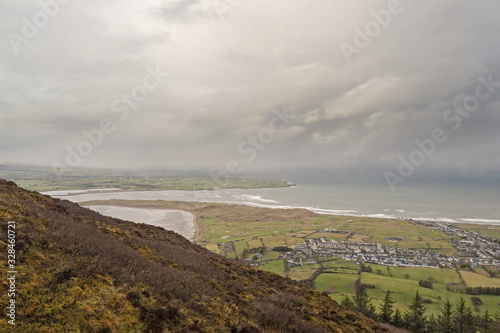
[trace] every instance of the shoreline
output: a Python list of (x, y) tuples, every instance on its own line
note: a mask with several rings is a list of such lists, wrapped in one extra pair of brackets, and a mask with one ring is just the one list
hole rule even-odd
[[(232, 208), (236, 207), (261, 209), (266, 210), (282, 210), (293, 215), (293, 213), (302, 210), (318, 216), (334, 216), (341, 217), (345, 219), (362, 219), (367, 217), (362, 216), (348, 215), (323, 214), (314, 212), (304, 208), (281, 208), (259, 207), (241, 204), (233, 204), (206, 202), (184, 201), (152, 200), (138, 200), (112, 199), (110, 200), (96, 200), (81, 202), (77, 204), (84, 206), (89, 205), (104, 205), (118, 207), (124, 207), (144, 209), (162, 209), (183, 211), (190, 214), (193, 218), (193, 223), (195, 231), (194, 236), (190, 241), (197, 244), (201, 245), (200, 241), (207, 233), (199, 219), (203, 214), (203, 209), (212, 206), (218, 206), (221, 208)], [(455, 224), (488, 226), (499, 228), (499, 225), (487, 223), (473, 223), (469, 222), (457, 223), (440, 221), (429, 219), (422, 219), (418, 220), (409, 218), (395, 218), (371, 217), (369, 219), (380, 220), (382, 224), (384, 220), (401, 221), (413, 224), (421, 224), (430, 223), (434, 224), (455, 225)]]
[(193, 239), (191, 240), (190, 241), (197, 244), (200, 239), (204, 236), (204, 234), (198, 222), (198, 216), (192, 212), (190, 211), (182, 210), (185, 211), (187, 213), (191, 214), (193, 218), (193, 222), (195, 229), (195, 233)]
[[(250, 187), (236, 187), (218, 188), (196, 189), (143, 189), (139, 190), (135, 189), (121, 189), (115, 188), (111, 189), (103, 188), (74, 190), (76, 189), (60, 189), (37, 192), (43, 195), (71, 196), (83, 194), (108, 193), (138, 192), (148, 192), (171, 191), (186, 191), (190, 192), (203, 191), (233, 190), (238, 189), (243, 190), (272, 189), (285, 188), (296, 187), (300, 185), (294, 184), (285, 184), (281, 186), (272, 186)], [(54, 192), (66, 192), (69, 194), (58, 194)]]
[[(368, 218), (388, 219), (415, 222), (426, 222), (441, 223), (482, 225), (500, 226), (500, 219), (493, 218), (447, 217), (425, 217), (425, 212), (423, 213), (424, 217), (413, 216), (409, 215), (403, 216), (397, 216), (403, 214), (385, 213), (387, 212), (375, 213), (361, 213), (356, 210), (320, 208), (312, 206), (301, 206), (281, 205), (277, 205), (248, 201), (222, 201), (212, 200), (200, 201), (195, 195), (195, 200), (181, 200), (168, 198), (162, 199), (142, 199), (138, 198), (130, 199), (116, 199), (119, 200), (137, 200), (174, 202), (176, 201), (205, 203), (224, 204), (231, 205), (235, 204), (244, 206), (271, 209), (305, 209), (313, 213), (321, 215), (325, 215)], [(78, 197), (90, 194), (111, 194), (116, 193), (118, 197), (120, 193), (149, 192), (162, 192), (177, 191), (186, 192), (215, 193), (219, 190), (244, 190), (273, 189), (280, 189), (300, 186), (296, 184), (288, 184), (288, 186), (274, 187), (248, 188), (240, 188), (240, 187), (220, 189), (204, 190), (154, 190), (142, 191), (132, 190), (110, 191), (105, 191), (97, 189), (88, 191), (81, 190), (81, 192), (65, 194), (59, 194), (63, 191), (57, 191), (43, 192), (43, 194), (56, 197), (64, 200), (64, 199), (78, 203)], [(108, 198), (106, 199), (98, 199), (98, 201), (108, 201), (116, 198)], [(95, 201), (96, 199), (89, 199), (85, 201)]]
[[(103, 202), (116, 200), (133, 201), (148, 201), (153, 202), (157, 201), (166, 202), (180, 202), (191, 203), (210, 204), (233, 205), (237, 205), (249, 207), (268, 209), (281, 209), (286, 210), (303, 209), (315, 214), (322, 215), (341, 216), (346, 217), (383, 219), (396, 220), (410, 222), (421, 222), (423, 223), (428, 222), (435, 223), (475, 225), (483, 225), (500, 226), (500, 220), (479, 219), (462, 219), (462, 221), (453, 220), (446, 218), (424, 218), (406, 217), (384, 216), (380, 216), (380, 214), (350, 214), (338, 213), (342, 211), (340, 210), (334, 213), (327, 213), (328, 209), (315, 208), (311, 209), (311, 207), (275, 206), (270, 206), (256, 203), (248, 204), (243, 202), (239, 203), (227, 203), (204, 201), (193, 201), (171, 200), (155, 199), (157, 200), (117, 199), (109, 199), (105, 200), (93, 200), (77, 202), (79, 205), (87, 202)], [(145, 207), (143, 208), (151, 208), (155, 209), (155, 207)], [(128, 207), (136, 207), (134, 206), (125, 206)]]

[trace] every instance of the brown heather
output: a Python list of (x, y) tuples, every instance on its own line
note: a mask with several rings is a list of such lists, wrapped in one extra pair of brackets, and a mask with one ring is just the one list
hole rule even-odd
[[(0, 225), (2, 232), (0, 243), (0, 267), (3, 276), (7, 269), (7, 221), (16, 221), (17, 280), (16, 319), (16, 332), (280, 332), (292, 333), (297, 332), (387, 332), (381, 326), (360, 314), (344, 308), (324, 294), (308, 288), (297, 282), (226, 259), (190, 242), (176, 233), (157, 227), (109, 218), (71, 203), (21, 189), (11, 182), (0, 180)], [(3, 310), (7, 305), (7, 283), (4, 278), (0, 301)], [(12, 331), (4, 312), (0, 318), (0, 332)]]

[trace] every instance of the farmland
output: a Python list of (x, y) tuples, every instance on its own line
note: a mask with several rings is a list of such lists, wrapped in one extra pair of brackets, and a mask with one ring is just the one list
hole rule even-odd
[(462, 229), (476, 232), (485, 237), (490, 238), (499, 238), (500, 240), (500, 230), (498, 226), (494, 226), (486, 224), (461, 224), (458, 226)]
[[(476, 295), (484, 305), (472, 307), (471, 296), (463, 293), (455, 293), (447, 290), (447, 283), (462, 284), (461, 276), (455, 268), (395, 267), (365, 263), (372, 271), (359, 273), (359, 267), (356, 262), (343, 260), (338, 256), (314, 256), (291, 263), (281, 257), (280, 251), (302, 244), (305, 240), (322, 238), (326, 240), (376, 242), (389, 246), (435, 252), (452, 256), (456, 251), (450, 242), (451, 237), (439, 230), (432, 230), (410, 221), (345, 216), (319, 215), (303, 209), (271, 209), (224, 204), (185, 202), (111, 200), (91, 202), (85, 204), (106, 204), (139, 207), (177, 209), (189, 211), (196, 215), (199, 230), (198, 243), (212, 251), (233, 258), (245, 260), (250, 264), (264, 270), (307, 283), (318, 290), (327, 292), (333, 299), (339, 301), (346, 295), (353, 295), (354, 282), (359, 278), (361, 283), (372, 285), (368, 292), (376, 306), (380, 304), (386, 291), (390, 290), (398, 308), (405, 310), (417, 290), (426, 300), (429, 312), (436, 313), (447, 299), (454, 303), (462, 296), (475, 311), (483, 312), (487, 309), (492, 313), (497, 313), (500, 296), (484, 295)], [(467, 285), (481, 284), (486, 283), (490, 286), (496, 286), (500, 280), (487, 277), (488, 273), (477, 267), (478, 273), (460, 272)], [(426, 288), (419, 286), (419, 280), (432, 281), (433, 289)], [(333, 229), (343, 231), (339, 232), (324, 231)], [(394, 241), (389, 237), (399, 237)]]
[(500, 279), (498, 278), (492, 278), (484, 276), (484, 275), (473, 272), (467, 271), (460, 271), (460, 273), (463, 279), (468, 287), (474, 287), (487, 286), (500, 288)]
[(151, 172), (136, 173), (115, 171), (87, 169), (66, 169), (61, 171), (45, 168), (30, 168), (26, 170), (0, 170), (0, 178), (15, 181), (20, 187), (39, 192), (57, 190), (86, 190), (112, 188), (118, 188), (124, 190), (134, 191), (153, 190), (209, 190), (219, 188), (252, 188), (275, 187), (285, 187), (290, 185), (285, 182), (268, 180), (238, 179), (237, 178), (220, 180), (207, 177), (190, 177), (155, 174)]

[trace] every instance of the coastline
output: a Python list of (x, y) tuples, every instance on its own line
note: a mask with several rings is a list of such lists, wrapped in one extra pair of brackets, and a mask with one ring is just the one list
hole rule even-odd
[[(144, 200), (141, 205), (130, 203), (125, 203), (125, 204), (118, 199), (113, 199), (111, 200), (95, 200), (76, 203), (85, 208), (92, 209), (88, 207), (97, 206), (122, 207), (140, 209), (159, 210), (178, 211), (186, 213), (192, 216), (192, 222), (194, 230), (194, 234), (192, 238), (189, 239), (191, 242), (196, 243), (205, 235), (205, 233), (198, 219), (201, 217), (193, 211), (182, 207), (159, 207), (152, 204), (158, 201)], [(140, 223), (142, 222), (130, 221), (136, 223)], [(173, 201), (170, 203), (179, 203)], [(172, 230), (176, 232), (178, 231)]]
[[(351, 215), (319, 214), (303, 208), (278, 208), (258, 207), (240, 204), (233, 204), (204, 202), (182, 201), (150, 200), (135, 200), (114, 199), (110, 200), (97, 200), (82, 202), (78, 203), (85, 206), (90, 205), (104, 205), (118, 207), (124, 207), (148, 209), (162, 209), (179, 210), (191, 214), (195, 230), (194, 237), (189, 241), (200, 244), (199, 240), (205, 239), (201, 243), (212, 242), (211, 235), (207, 238), (207, 231), (204, 225), (200, 220), (202, 216), (210, 216), (209, 212), (218, 211), (223, 212), (230, 211), (232, 215), (231, 220), (240, 220), (243, 215), (243, 221), (247, 221), (251, 223), (257, 221), (264, 223), (276, 221), (273, 217), (280, 216), (281, 221), (287, 220), (291, 221), (295, 221), (310, 217), (331, 219), (346, 222), (353, 227), (360, 223), (368, 221), (373, 224), (375, 228), (384, 227), (387, 223), (392, 224), (399, 222), (403, 222), (415, 225), (425, 226), (427, 224), (445, 225), (456, 224), (429, 219), (419, 220), (404, 218), (363, 217)], [(470, 228), (489, 229), (500, 232), (500, 226), (492, 224), (456, 223), (457, 225), (461, 225), (466, 228)], [(398, 231), (394, 231), (394, 235), (398, 235)], [(218, 242), (224, 242), (222, 237)]]
[[(194, 189), (182, 189), (178, 188), (160, 189), (143, 189), (139, 190), (135, 189), (109, 188), (83, 189), (79, 190), (69, 189), (59, 189), (37, 192), (43, 195), (47, 195), (51, 196), (56, 195), (61, 195), (68, 196), (84, 194), (101, 193), (113, 193), (136, 192), (149, 192), (172, 191), (186, 191), (190, 192), (203, 191), (233, 190), (247, 190), (270, 189), (274, 189), (296, 187), (300, 185), (292, 183), (289, 184), (285, 184), (278, 186), (271, 186), (249, 187), (226, 187), (216, 188)], [(62, 192), (66, 193), (68, 194), (58, 194)]]
[[(68, 195), (61, 195), (63, 191), (53, 192), (44, 192), (44, 194), (75, 202), (118, 199), (123, 200), (178, 201), (191, 202), (232, 204), (271, 209), (305, 209), (317, 214), (326, 215), (337, 215), (349, 217), (358, 217), (388, 219), (419, 222), (488, 225), (500, 225), (495, 206), (485, 214), (473, 206), (463, 209), (456, 209), (450, 206), (440, 209), (436, 209), (435, 205), (430, 205), (425, 202), (413, 201), (411, 197), (394, 204), (390, 197), (370, 196), (370, 191), (361, 193), (358, 200), (357, 193), (347, 192), (347, 197), (343, 194), (344, 188), (326, 188), (329, 192), (320, 187), (317, 193), (315, 187), (289, 184), (285, 187), (247, 188), (234, 188), (203, 190), (150, 190), (146, 191), (126, 190), (114, 192), (104, 191), (89, 192), (84, 190)], [(448, 201), (454, 204), (453, 197)]]
[(191, 240), (190, 241), (194, 243), (198, 243), (199, 240), (204, 236), (204, 232), (202, 230), (198, 221), (198, 216), (192, 212), (188, 211), (184, 211), (187, 213), (191, 214), (193, 217), (193, 222), (195, 229), (195, 234), (193, 239)]

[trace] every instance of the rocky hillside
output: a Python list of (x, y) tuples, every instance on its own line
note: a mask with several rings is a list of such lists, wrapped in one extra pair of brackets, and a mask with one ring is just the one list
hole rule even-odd
[[(377, 324), (358, 313), (343, 308), (324, 294), (311, 290), (297, 282), (225, 259), (191, 243), (180, 235), (161, 228), (106, 217), (72, 203), (21, 189), (11, 182), (0, 180), (0, 267), (2, 277), (7, 275), (8, 233), (8, 221), (15, 221), (16, 257), (16, 332), (264, 332), (386, 332)], [(0, 332), (14, 331), (8, 320), (6, 307), (9, 303), (8, 282), (4, 277), (0, 301), (3, 312), (0, 318)]]

